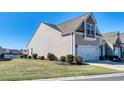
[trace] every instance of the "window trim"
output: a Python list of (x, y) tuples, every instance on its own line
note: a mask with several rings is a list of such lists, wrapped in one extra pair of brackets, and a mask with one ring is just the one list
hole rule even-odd
[[(93, 35), (92, 32), (93, 31), (95, 35), (95, 26), (94, 24), (86, 23), (86, 27), (86, 33), (92, 35)], [(87, 26), (88, 24), (90, 26), (89, 29), (88, 28), (87, 30), (88, 27)], [(94, 26), (94, 30), (93, 30), (91, 26), (92, 26)], [(89, 30), (90, 30), (90, 33), (88, 33), (88, 30)]]
[[(96, 24), (91, 24), (91, 25), (94, 25), (95, 26), (95, 30), (94, 30), (95, 32), (94, 33), (95, 34), (95, 37), (94, 38), (87, 37), (87, 25), (88, 24), (87, 21), (85, 20), (85, 24), (84, 25), (85, 25), (85, 28), (84, 29), (85, 29), (85, 38), (83, 39), (91, 41), (93, 40), (93, 41), (96, 40)], [(90, 24), (90, 23), (89, 24)]]

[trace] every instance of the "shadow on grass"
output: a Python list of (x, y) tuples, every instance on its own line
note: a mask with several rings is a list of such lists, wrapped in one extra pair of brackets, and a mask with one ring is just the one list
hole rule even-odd
[(13, 59), (7, 58), (0, 58), (0, 61), (9, 61)]

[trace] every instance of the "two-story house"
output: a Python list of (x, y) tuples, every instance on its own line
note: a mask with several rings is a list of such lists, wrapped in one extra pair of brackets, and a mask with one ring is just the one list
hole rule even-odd
[(65, 22), (61, 24), (55, 25), (56, 24), (41, 23), (39, 27), (33, 37), (29, 43), (27, 47), (29, 52), (28, 51), (29, 55), (33, 55), (31, 54), (36, 53), (40, 56), (44, 56), (46, 57), (49, 52), (54, 53), (57, 57), (64, 56), (68, 54), (72, 54), (75, 56), (81, 56), (85, 61), (88, 60), (98, 60), (99, 58), (99, 56), (101, 56), (103, 52), (101, 52), (101, 50), (103, 51), (100, 46), (101, 46), (101, 34), (99, 30), (98, 31), (97, 23), (92, 13), (88, 13), (86, 14), (81, 16), (73, 19), (69, 21)]

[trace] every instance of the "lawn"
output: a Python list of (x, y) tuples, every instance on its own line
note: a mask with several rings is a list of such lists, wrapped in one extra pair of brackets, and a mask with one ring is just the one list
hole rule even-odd
[(64, 77), (75, 76), (88, 75), (105, 74), (114, 73), (121, 72), (116, 70), (100, 67), (91, 65), (85, 65), (75, 66), (77, 65), (70, 66), (58, 65), (53, 62), (51, 62), (46, 60), (40, 61), (42, 60), (19, 59), (15, 59), (17, 60), (6, 61), (4, 62), (0, 61), (0, 80), (25, 80), (42, 79), (51, 78)]

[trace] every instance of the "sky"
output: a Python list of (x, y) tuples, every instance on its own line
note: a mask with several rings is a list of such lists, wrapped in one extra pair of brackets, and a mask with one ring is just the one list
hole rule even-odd
[[(26, 46), (31, 39), (34, 34), (39, 26), (41, 22), (43, 22), (55, 24), (59, 24), (74, 18), (80, 16), (84, 14), (83, 12), (0, 12), (0, 46), (4, 48), (19, 49), (26, 49)], [(104, 33), (117, 31), (124, 32), (124, 12), (94, 12), (93, 14), (97, 22), (97, 25), (101, 33)]]

